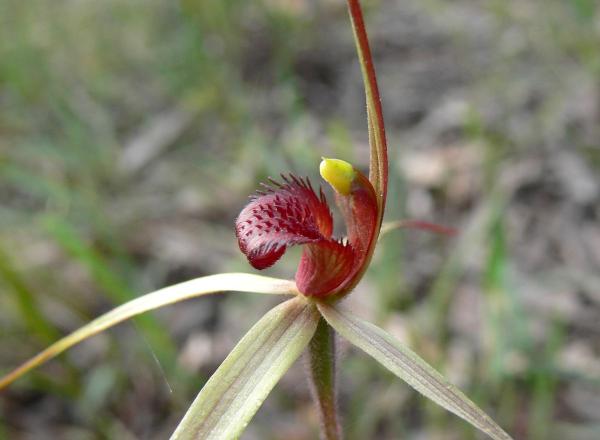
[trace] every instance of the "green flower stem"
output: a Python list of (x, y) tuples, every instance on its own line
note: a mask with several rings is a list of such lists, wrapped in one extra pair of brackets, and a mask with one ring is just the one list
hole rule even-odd
[(321, 318), (316, 331), (311, 340), (309, 346), (309, 377), (312, 393), (318, 409), (322, 430), (321, 434), (323, 439), (330, 440), (335, 440), (342, 439), (342, 433), (338, 417), (335, 369), (336, 365), (335, 358), (335, 344), (334, 333), (332, 329), (325, 320)]

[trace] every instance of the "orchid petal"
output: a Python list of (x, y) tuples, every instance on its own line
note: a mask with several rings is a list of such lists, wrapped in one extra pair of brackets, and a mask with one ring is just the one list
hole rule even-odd
[(363, 350), (419, 392), (439, 405), (462, 418), (494, 439), (499, 440), (511, 440), (510, 436), (497, 425), (493, 420), (468, 398), (414, 352), (403, 346), (391, 335), (378, 327), (334, 306), (320, 303), (318, 307), (322, 315), (335, 330), (352, 343)]
[(252, 292), (268, 294), (298, 294), (294, 281), (271, 278), (251, 274), (239, 273), (226, 273), (198, 278), (161, 289), (130, 301), (104, 314), (51, 345), (23, 364), (19, 367), (0, 379), (0, 390), (32, 369), (55, 357), (59, 354), (82, 341), (103, 331), (125, 320), (145, 312), (185, 300), (208, 294), (226, 291)]
[(275, 385), (307, 346), (316, 330), (320, 316), (314, 305), (299, 296), (275, 307), (248, 331), (205, 385), (190, 407), (171, 438), (176, 439), (227, 439), (238, 438)]

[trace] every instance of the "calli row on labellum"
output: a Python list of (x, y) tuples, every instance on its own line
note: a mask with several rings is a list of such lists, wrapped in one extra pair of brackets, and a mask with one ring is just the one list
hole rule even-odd
[(285, 252), (288, 246), (305, 245), (295, 278), (298, 290), (306, 296), (317, 297), (326, 297), (345, 294), (355, 285), (365, 269), (378, 234), (380, 214), (375, 192), (368, 178), (350, 164), (342, 160), (323, 158), (320, 167), (321, 176), (335, 189), (336, 201), (346, 224), (347, 238), (333, 238), (333, 221), (330, 209), (322, 190), (317, 194), (308, 180), (291, 176), (282, 176), (283, 182), (271, 181), (271, 185), (265, 185), (266, 190), (258, 193), (242, 211), (236, 221), (236, 233), (240, 248), (254, 268), (263, 269), (273, 265)]

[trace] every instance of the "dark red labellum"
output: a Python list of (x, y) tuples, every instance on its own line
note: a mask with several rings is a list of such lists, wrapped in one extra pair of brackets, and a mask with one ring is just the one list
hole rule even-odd
[(374, 192), (367, 178), (357, 172), (358, 177), (349, 196), (336, 195), (347, 225), (349, 238), (342, 241), (332, 237), (333, 219), (323, 191), (316, 194), (308, 179), (301, 179), (294, 176), (282, 176), (283, 184), (273, 181), (244, 208), (236, 220), (236, 233), (240, 248), (254, 268), (263, 269), (273, 265), (285, 252), (288, 246), (300, 244), (306, 245), (295, 277), (298, 289), (307, 296), (324, 296), (339, 292), (358, 270), (364, 262), (368, 247), (374, 235), (377, 221), (377, 206)]

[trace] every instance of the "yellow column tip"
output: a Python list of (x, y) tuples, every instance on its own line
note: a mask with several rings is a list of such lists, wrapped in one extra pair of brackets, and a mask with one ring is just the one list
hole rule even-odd
[(334, 189), (334, 190), (343, 195), (349, 195), (351, 190), (351, 185), (355, 178), (356, 173), (353, 167), (350, 163), (339, 159), (325, 158), (323, 156), (320, 166), (320, 173), (323, 179), (329, 183)]

